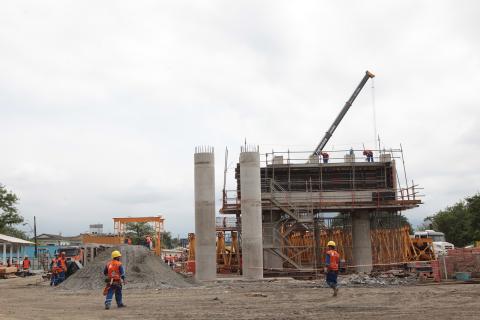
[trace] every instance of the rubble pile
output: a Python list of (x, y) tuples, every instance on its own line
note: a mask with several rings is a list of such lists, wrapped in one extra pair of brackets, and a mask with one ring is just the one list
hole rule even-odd
[(413, 274), (400, 277), (392, 273), (383, 273), (378, 275), (360, 274), (353, 274), (344, 276), (339, 279), (339, 285), (347, 287), (373, 287), (394, 286), (411, 285), (418, 282), (417, 276)]
[(76, 290), (83, 289), (99, 289), (105, 287), (105, 277), (103, 274), (104, 267), (110, 259), (111, 252), (114, 250), (120, 250), (122, 254), (121, 260), (126, 272), (126, 288), (137, 288), (141, 289), (152, 288), (180, 288), (192, 286), (192, 283), (174, 271), (167, 265), (163, 262), (161, 258), (152, 254), (145, 246), (123, 245), (118, 247), (107, 250), (95, 258), (93, 262), (89, 263), (83, 268), (67, 279), (61, 286), (66, 289)]

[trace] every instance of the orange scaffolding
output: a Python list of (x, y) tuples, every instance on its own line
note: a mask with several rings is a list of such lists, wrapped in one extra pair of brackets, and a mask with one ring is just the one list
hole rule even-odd
[(113, 218), (114, 222), (114, 228), (115, 234), (121, 237), (124, 237), (126, 232), (126, 223), (140, 223), (145, 222), (154, 223), (155, 234), (153, 237), (155, 241), (154, 251), (157, 256), (160, 256), (161, 252), (161, 233), (164, 229), (164, 220), (163, 216), (155, 216), (151, 217), (137, 217), (117, 218)]

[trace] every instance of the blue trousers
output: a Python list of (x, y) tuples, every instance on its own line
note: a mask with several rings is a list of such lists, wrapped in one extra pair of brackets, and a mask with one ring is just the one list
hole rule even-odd
[(65, 280), (65, 272), (59, 272), (54, 276), (52, 277), (53, 285), (56, 286)]
[(337, 280), (338, 272), (336, 271), (329, 270), (326, 275), (326, 281), (329, 287), (330, 287), (333, 289), (337, 287)]
[(117, 305), (122, 305), (122, 285), (120, 284), (112, 284), (109, 288), (106, 296), (105, 305), (111, 306), (113, 296), (115, 293), (115, 298)]

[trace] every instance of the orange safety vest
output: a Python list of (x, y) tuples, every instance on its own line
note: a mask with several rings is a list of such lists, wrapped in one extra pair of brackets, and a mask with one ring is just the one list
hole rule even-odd
[(116, 260), (113, 260), (109, 262), (107, 266), (107, 271), (108, 277), (111, 281), (112, 279), (115, 281), (120, 281), (121, 277), (120, 271), (120, 267), (122, 264), (121, 262)]
[(30, 260), (26, 260), (24, 259), (22, 263), (23, 270), (24, 269), (29, 269), (30, 267)]
[(335, 250), (329, 250), (327, 251), (327, 255), (329, 255), (330, 259), (330, 264), (328, 267), (328, 269), (334, 271), (338, 271), (339, 269), (339, 253)]
[(60, 266), (61, 268), (60, 272), (62, 271), (66, 272), (67, 271), (67, 267), (65, 259), (61, 257), (59, 257), (58, 260), (60, 262)]

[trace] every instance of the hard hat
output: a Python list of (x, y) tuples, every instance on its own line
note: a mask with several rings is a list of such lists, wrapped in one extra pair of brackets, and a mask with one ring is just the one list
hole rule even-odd
[(61, 255), (65, 255), (67, 253), (63, 251), (62, 250)]
[(112, 259), (119, 257), (120, 257), (122, 256), (120, 252), (121, 251), (116, 250), (114, 251), (113, 251), (111, 255), (112, 257)]
[(333, 241), (329, 241), (327, 244), (327, 246), (331, 246), (335, 247), (336, 245), (337, 244)]

